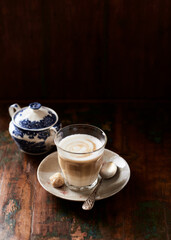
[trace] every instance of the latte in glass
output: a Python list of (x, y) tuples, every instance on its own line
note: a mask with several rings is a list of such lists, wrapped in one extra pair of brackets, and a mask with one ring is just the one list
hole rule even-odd
[[(73, 190), (79, 190), (93, 187), (97, 182), (99, 172), (103, 162), (103, 155), (104, 149), (106, 142), (106, 136), (102, 130), (93, 126), (84, 124), (79, 124), (75, 125), (70, 125), (60, 130), (55, 139), (55, 142), (57, 146), (58, 152), (58, 158), (59, 164), (64, 176), (66, 184)], [(68, 131), (68, 128), (72, 129), (72, 131)]]

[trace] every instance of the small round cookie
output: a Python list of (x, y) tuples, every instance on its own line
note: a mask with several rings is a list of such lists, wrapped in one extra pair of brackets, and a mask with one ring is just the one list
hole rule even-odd
[(54, 174), (49, 178), (51, 183), (53, 187), (57, 188), (63, 186), (64, 184), (64, 179), (61, 173), (59, 172), (58, 172)]

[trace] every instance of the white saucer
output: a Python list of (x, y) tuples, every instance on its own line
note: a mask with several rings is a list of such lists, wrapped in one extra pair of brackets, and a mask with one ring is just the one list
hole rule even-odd
[[(77, 192), (70, 190), (65, 184), (63, 187), (59, 188), (54, 188), (51, 184), (49, 178), (52, 175), (58, 171), (60, 171), (60, 168), (58, 162), (57, 156), (57, 152), (53, 152), (43, 159), (39, 166), (37, 170), (37, 177), (39, 182), (44, 189), (50, 193), (60, 198), (68, 200), (77, 201), (85, 201), (88, 196), (90, 193), (90, 191), (81, 192)], [(129, 180), (130, 176), (130, 169), (126, 161), (121, 157), (117, 154), (109, 150), (105, 149), (104, 154), (104, 161), (113, 161), (117, 166), (118, 167), (117, 172), (113, 178), (107, 180), (103, 180), (102, 184), (99, 189), (96, 198), (96, 200), (104, 199), (113, 195), (120, 191), (126, 185)]]

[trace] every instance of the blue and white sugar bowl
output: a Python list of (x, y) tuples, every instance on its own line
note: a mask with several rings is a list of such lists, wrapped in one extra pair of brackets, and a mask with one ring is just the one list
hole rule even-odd
[(14, 104), (9, 107), (9, 113), (12, 119), (9, 125), (9, 132), (21, 151), (23, 151), (27, 153), (36, 155), (45, 153), (51, 150), (54, 146), (54, 140), (55, 132), (51, 131), (51, 127), (57, 131), (61, 128), (61, 125), (57, 113), (53, 110), (47, 107), (43, 106), (37, 102), (33, 102), (27, 107), (21, 108), (18, 104)]

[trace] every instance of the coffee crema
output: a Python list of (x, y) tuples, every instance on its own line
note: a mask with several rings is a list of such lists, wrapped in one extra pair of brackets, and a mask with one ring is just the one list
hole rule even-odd
[[(100, 140), (93, 136), (86, 134), (75, 134), (68, 136), (61, 140), (60, 144), (59, 142), (59, 147), (61, 147), (64, 151), (68, 151), (64, 153), (61, 155), (66, 155), (62, 157), (68, 157), (67, 155), (69, 154), (69, 158), (75, 159), (76, 157), (81, 158), (85, 160), (91, 159), (91, 153), (102, 147), (102, 143)], [(74, 158), (72, 154), (72, 152), (74, 154)], [(93, 155), (93, 159), (95, 156), (96, 155)], [(79, 153), (78, 154), (78, 155), (75, 154)], [(67, 153), (68, 152), (69, 152), (71, 153)]]

